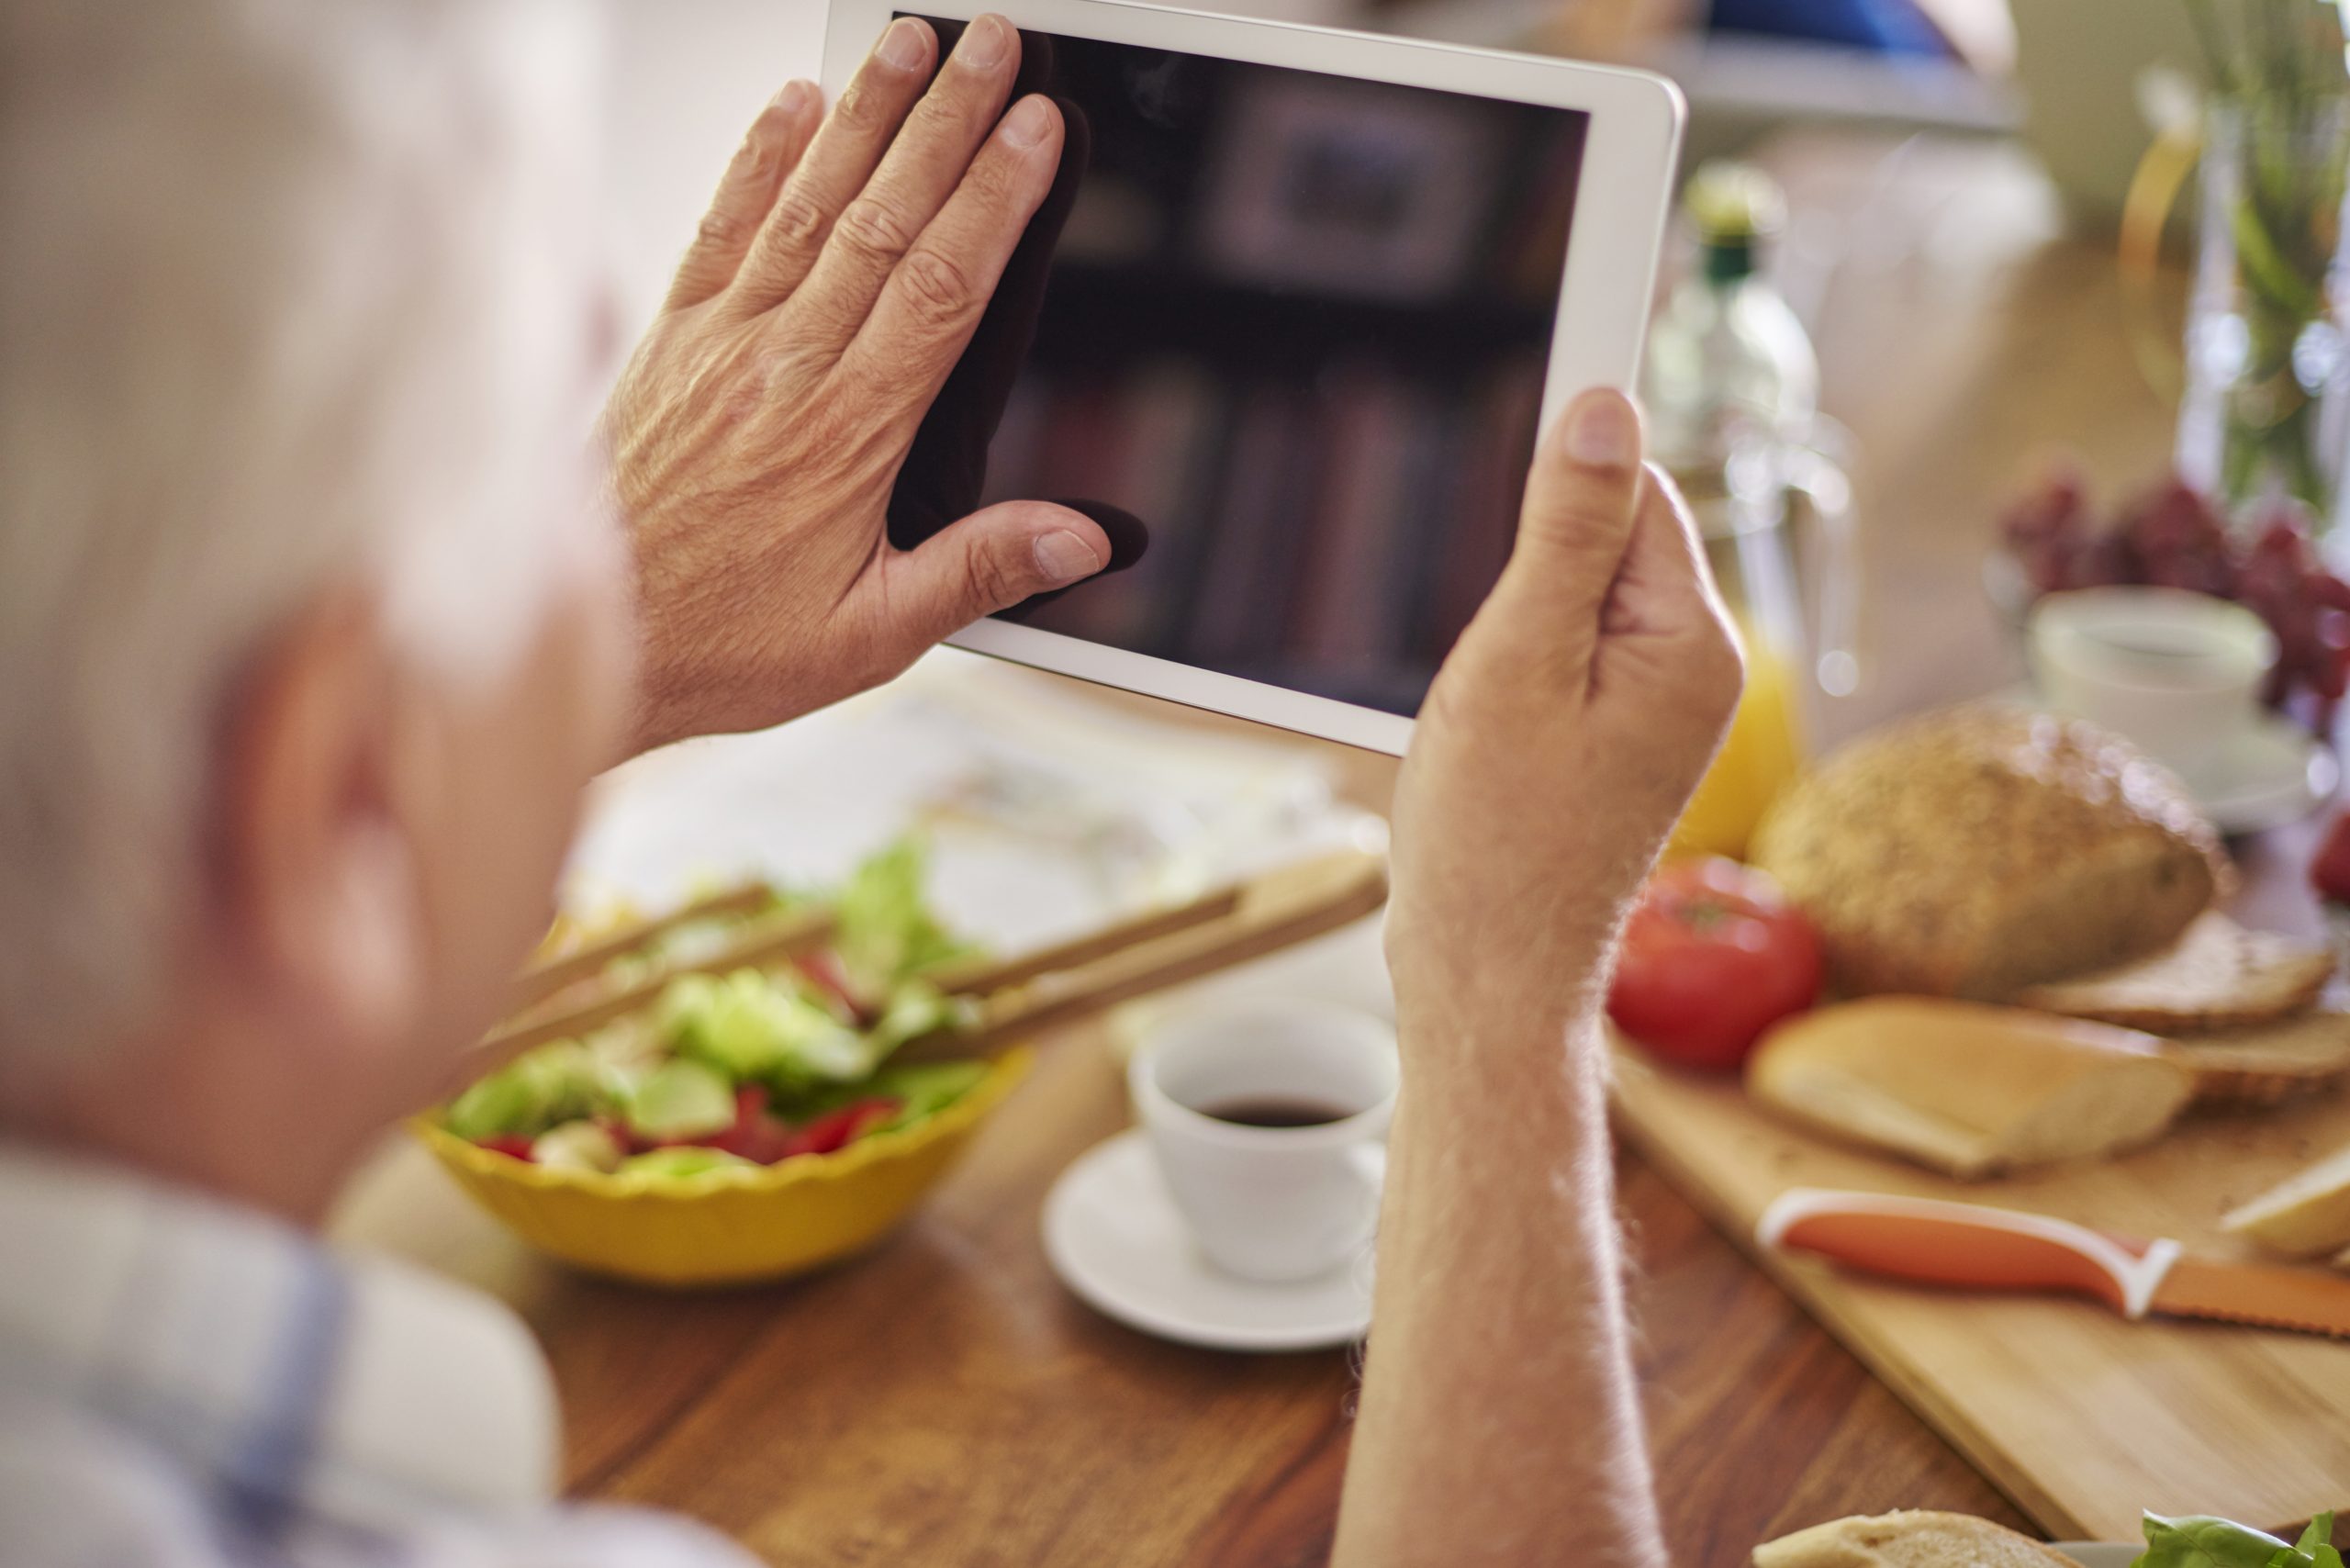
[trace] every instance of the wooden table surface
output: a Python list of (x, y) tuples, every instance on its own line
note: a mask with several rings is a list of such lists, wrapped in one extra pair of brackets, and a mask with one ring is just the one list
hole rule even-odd
[[(391, 1150), (341, 1216), (342, 1237), (425, 1259), (510, 1301), (541, 1335), (571, 1423), (565, 1478), (573, 1495), (678, 1508), (731, 1533), (776, 1564), (1193, 1564), (1247, 1568), (1319, 1562), (1326, 1556), (1345, 1453), (1353, 1377), (1346, 1354), (1237, 1357), (1159, 1344), (1094, 1316), (1056, 1284), (1037, 1243), (1038, 1206), (1060, 1170), (1126, 1120), (1115, 1071), (1097, 1037), (1063, 1038), (908, 1231), (867, 1259), (801, 1283), (678, 1296), (587, 1280), (543, 1261), (474, 1211), (415, 1148)], [(1818, 320), (1828, 407), (1857, 434), (1868, 541), (1868, 674), (1862, 690), (1822, 717), (1830, 737), (1922, 703), (1996, 689), (2020, 673), (2014, 648), (1984, 603), (1976, 575), (1997, 506), (2039, 450), (2069, 443), (2107, 484), (2151, 479), (2167, 450), (2169, 414), (2132, 367), (2116, 278), (2103, 245), (2059, 238), (2046, 193), (2012, 151), (1987, 145), (1810, 137), (1772, 150), (1800, 216), (1790, 241), (1789, 288)], [(1771, 1534), (1842, 1514), (1911, 1506), (1962, 1509), (2024, 1527), (2013, 1509), (1635, 1158), (1617, 1166), (1633, 1249), (1640, 1359), (1668, 1532), (1679, 1564), (1729, 1568)], [(2291, 905), (2298, 839), (2254, 848), (2254, 878)], [(1384, 767), (1350, 757), (1356, 794), (1377, 800)]]

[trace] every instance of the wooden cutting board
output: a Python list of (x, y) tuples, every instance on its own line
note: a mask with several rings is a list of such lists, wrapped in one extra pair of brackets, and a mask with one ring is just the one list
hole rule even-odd
[[(2350, 1342), (2276, 1332), (2155, 1320), (2132, 1325), (2099, 1306), (2056, 1298), (1951, 1294), (1840, 1273), (1818, 1262), (1773, 1254), (1757, 1260), (2053, 1539), (2137, 1540), (2140, 1511), (2217, 1515), (2277, 1528), (2333, 1507), (2350, 1511)], [(1852, 1188), (1996, 1204), (2146, 1237), (2172, 1236), (2206, 1256), (2251, 1256), (2217, 1226), (2226, 1209), (2350, 1140), (2350, 1094), (2256, 1115), (2192, 1115), (2160, 1144), (2121, 1159), (1965, 1184), (1785, 1126), (1750, 1103), (1736, 1083), (1693, 1078), (1656, 1065), (1627, 1047), (1618, 1049), (1617, 1119), (1622, 1134), (1718, 1225), (1751, 1250), (1754, 1223), (1767, 1204), (1791, 1186)]]

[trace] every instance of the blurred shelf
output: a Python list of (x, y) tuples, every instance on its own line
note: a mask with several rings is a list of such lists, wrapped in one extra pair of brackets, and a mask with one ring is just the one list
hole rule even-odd
[[(1666, 39), (1636, 63), (1671, 77), (1689, 97), (1694, 119), (1713, 127), (1806, 121), (2008, 134), (2021, 125), (2021, 98), (2009, 83), (1989, 80), (1959, 62), (1886, 56), (1847, 48), (1760, 37), (1719, 33)], [(1558, 0), (1407, 0), (1379, 14), (1371, 25), (1387, 33), (1482, 48), (1522, 50), (1557, 18)]]

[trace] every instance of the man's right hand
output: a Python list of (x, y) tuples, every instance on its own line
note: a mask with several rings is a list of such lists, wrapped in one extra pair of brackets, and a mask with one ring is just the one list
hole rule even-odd
[(1666, 1562), (1640, 1425), (1616, 1233), (1598, 1019), (1611, 946), (1622, 912), (1711, 757), (1740, 692), (1740, 655), (1686, 513), (1662, 476), (1642, 469), (1638, 414), (1619, 394), (1595, 391), (1578, 399), (1538, 452), (1513, 558), (1452, 653), (1424, 707), (1394, 801), (1393, 889), (1386, 933), (1407, 1087), (1395, 1115), (1380, 1230), (1373, 1332), (1333, 1559), (1334, 1568), (1492, 1568), (1559, 1561), (1640, 1568)]
[(1444, 665), (1420, 716), (1393, 806), (1394, 895), (1386, 937), (1401, 1008), (1448, 1007), (1472, 991), (1565, 1018), (1595, 1010), (1607, 950), (1623, 912), (1713, 755), (1741, 689), (1740, 655), (1684, 505), (1662, 473), (1642, 467), (1639, 414), (1621, 394), (1596, 390), (1581, 396), (1541, 442), (1530, 477), (1516, 547), (1498, 584)]

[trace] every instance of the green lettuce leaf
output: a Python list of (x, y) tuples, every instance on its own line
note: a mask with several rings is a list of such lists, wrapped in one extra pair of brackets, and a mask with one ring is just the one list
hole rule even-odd
[(704, 1062), (680, 1058), (664, 1064), (637, 1083), (622, 1111), (632, 1130), (643, 1137), (657, 1139), (690, 1139), (712, 1135), (733, 1125), (737, 1114), (733, 1085), (725, 1074)]
[(877, 1060), (877, 1047), (789, 980), (745, 969), (722, 978), (683, 976), (666, 989), (661, 1003), (662, 1033), (680, 1058), (704, 1062), (736, 1080), (764, 1082), (783, 1092), (806, 1085), (850, 1081), (869, 1073)]
[(968, 998), (949, 996), (926, 980), (913, 979), (901, 981), (891, 989), (887, 1004), (870, 1032), (879, 1047), (876, 1057), (884, 1058), (900, 1046), (938, 1031), (960, 1025), (976, 1007)]
[(926, 903), (927, 856), (920, 841), (909, 838), (895, 842), (857, 866), (835, 902), (835, 944), (852, 989), (861, 998), (886, 996), (901, 982), (971, 952), (970, 946), (953, 936), (931, 913)]
[(471, 1140), (501, 1136), (534, 1137), (557, 1124), (588, 1114), (596, 1106), (599, 1076), (594, 1059), (577, 1041), (564, 1040), (537, 1047), (469, 1087), (452, 1103), (443, 1114), (443, 1125), (455, 1136)]
[(874, 1096), (899, 1098), (904, 1103), (898, 1114), (877, 1130), (897, 1130), (927, 1119), (959, 1100), (990, 1074), (990, 1063), (972, 1061), (953, 1061), (885, 1068), (874, 1079), (867, 1092)]
[(2345, 1568), (2343, 1553), (2331, 1541), (2334, 1515), (2331, 1510), (2314, 1517), (2306, 1528), (2296, 1547), (2297, 1551), (2308, 1554), (2315, 1568)]
[(805, 1122), (857, 1101), (890, 1097), (903, 1102), (898, 1114), (876, 1130), (898, 1130), (926, 1119), (961, 1098), (988, 1075), (990, 1064), (972, 1060), (886, 1066), (866, 1080), (796, 1096), (778, 1106), (778, 1112), (793, 1122)]
[(2206, 1516), (2166, 1518), (2147, 1513), (2143, 1521), (2148, 1548), (2135, 1562), (2132, 1568), (2343, 1568), (2339, 1551), (2329, 1543), (2333, 1515), (2322, 1515), (2312, 1520), (2297, 1547), (2246, 1525)]

